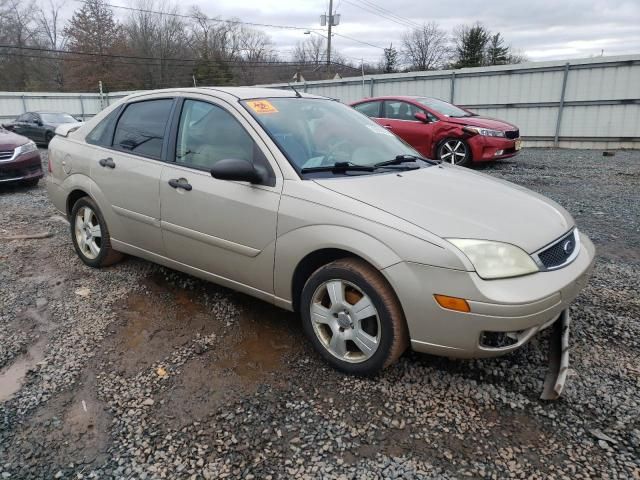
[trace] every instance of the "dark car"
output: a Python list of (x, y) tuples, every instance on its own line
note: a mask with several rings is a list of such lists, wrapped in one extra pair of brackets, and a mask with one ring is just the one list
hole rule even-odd
[(517, 154), (521, 148), (520, 134), (518, 127), (504, 121), (480, 116), (468, 110), (436, 98), (411, 96), (369, 98), (353, 103), (353, 107), (403, 139), (422, 154), (427, 157), (458, 165), (468, 165), (474, 162), (489, 161), (511, 157)]
[(48, 144), (55, 134), (55, 131), (58, 126), (69, 123), (76, 123), (79, 121), (68, 113), (54, 112), (28, 112), (21, 115), (14, 121), (4, 125), (5, 128), (19, 134), (27, 137), (37, 143)]
[(36, 185), (43, 176), (42, 163), (38, 148), (34, 142), (25, 137), (9, 131), (0, 127), (0, 184), (13, 183), (21, 183), (29, 185)]

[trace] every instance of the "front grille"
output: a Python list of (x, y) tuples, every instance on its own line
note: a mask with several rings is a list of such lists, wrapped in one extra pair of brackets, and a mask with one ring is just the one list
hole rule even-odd
[(578, 244), (575, 231), (574, 230), (553, 244), (537, 254), (540, 261), (546, 269), (552, 269), (563, 265), (568, 262), (578, 247)]
[(506, 131), (505, 134), (506, 138), (509, 139), (514, 139), (519, 138), (519, 130), (514, 130), (510, 131)]
[(14, 150), (3, 150), (5, 151), (0, 150), (0, 161), (3, 160), (8, 160), (12, 158), (14, 154)]

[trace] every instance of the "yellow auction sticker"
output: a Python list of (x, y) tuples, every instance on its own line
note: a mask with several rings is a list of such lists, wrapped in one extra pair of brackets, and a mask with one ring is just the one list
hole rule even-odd
[(278, 110), (267, 100), (251, 100), (246, 102), (249, 107), (258, 114), (278, 113)]

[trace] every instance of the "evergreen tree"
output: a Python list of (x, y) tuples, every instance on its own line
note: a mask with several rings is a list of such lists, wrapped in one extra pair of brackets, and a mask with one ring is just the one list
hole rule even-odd
[(456, 54), (457, 60), (455, 64), (457, 68), (482, 66), (484, 64), (485, 54), (490, 38), (490, 33), (482, 24), (477, 23), (472, 26), (463, 26), (457, 29), (455, 42), (456, 44)]
[(73, 52), (87, 52), (93, 55), (75, 55), (66, 62), (66, 74), (65, 82), (69, 88), (76, 89), (97, 90), (98, 81), (102, 81), (106, 89), (116, 89), (124, 77), (125, 72), (116, 66), (117, 62), (109, 56), (122, 51), (125, 43), (121, 27), (114, 18), (113, 12), (103, 0), (86, 0), (80, 9), (76, 11), (63, 32), (68, 39), (68, 51)]
[(504, 41), (500, 33), (496, 33), (490, 37), (487, 48), (485, 61), (486, 65), (502, 65), (510, 63), (510, 56), (509, 47), (504, 45)]
[(393, 73), (397, 72), (398, 62), (398, 51), (394, 48), (392, 44), (390, 44), (390, 47), (384, 49), (383, 60), (383, 73)]

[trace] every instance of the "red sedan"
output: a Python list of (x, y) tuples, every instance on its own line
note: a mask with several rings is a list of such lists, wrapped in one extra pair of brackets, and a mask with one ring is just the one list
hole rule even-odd
[(42, 168), (42, 161), (37, 147), (35, 143), (27, 138), (4, 129), (0, 125), (0, 185), (7, 183), (22, 183), (31, 186), (35, 186), (44, 175)]
[(517, 154), (522, 146), (518, 127), (503, 121), (479, 116), (469, 111), (435, 98), (412, 96), (398, 96), (396, 97), (377, 97), (356, 102), (350, 105), (360, 112), (368, 116), (403, 139), (427, 158), (434, 158), (458, 165), (468, 165), (472, 162), (489, 161), (511, 157)]

